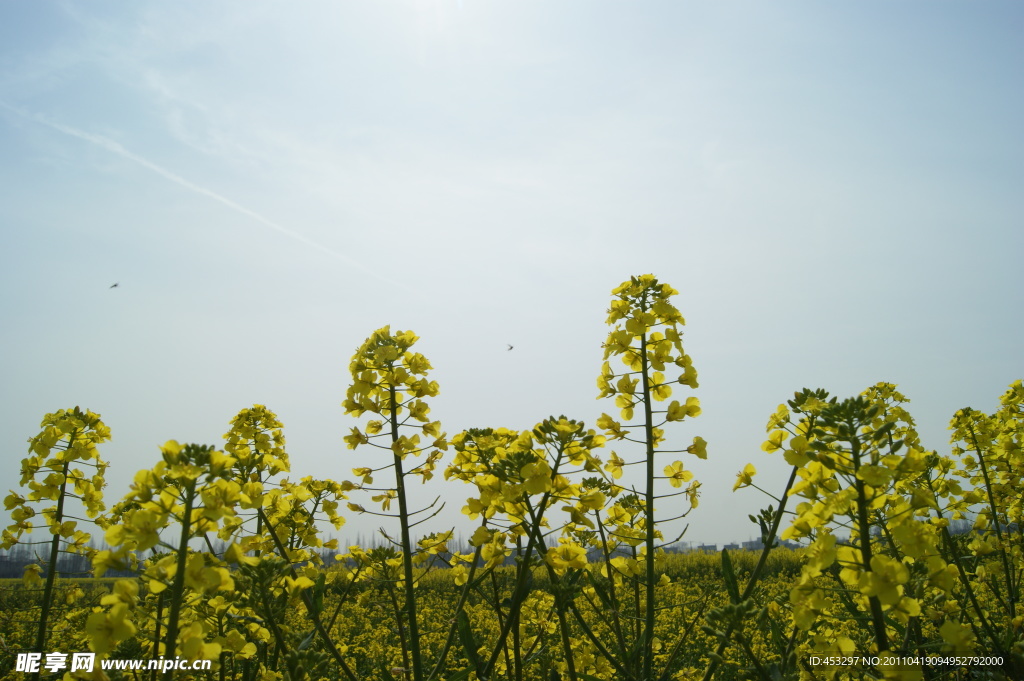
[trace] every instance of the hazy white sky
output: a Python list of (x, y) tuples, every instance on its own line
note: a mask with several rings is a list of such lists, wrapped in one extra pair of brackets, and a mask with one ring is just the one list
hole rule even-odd
[[(686, 346), (700, 374), (703, 416), (668, 431), (679, 448), (701, 434), (709, 443), (709, 460), (685, 460), (705, 486), (686, 539), (721, 543), (754, 535), (746, 516), (769, 502), (755, 491), (730, 492), (736, 474), (749, 460), (776, 494), (789, 471), (781, 458), (760, 452), (767, 417), (798, 388), (822, 387), (843, 398), (883, 379), (901, 386), (927, 446), (948, 452), (946, 423), (960, 406), (992, 411), (1006, 386), (1024, 374), (1020, 340), (1024, 331), (1024, 6), (1017, 2), (619, 2), (463, 0), (384, 2), (4, 2), (0, 4), (0, 449), (3, 493), (18, 484), (18, 464), (44, 413), (77, 405), (100, 413), (115, 437), (101, 452), (112, 463), (108, 501), (120, 498), (136, 470), (153, 464), (165, 440), (219, 444), (233, 415), (263, 402), (283, 420), (295, 476), (352, 478), (351, 467), (374, 464), (340, 439), (357, 421), (342, 414), (348, 363), (361, 341), (382, 324), (415, 331), (443, 392), (431, 405), (450, 436), (467, 427), (527, 428), (553, 413), (592, 422), (613, 403), (595, 401), (610, 290), (631, 275), (651, 272), (681, 291), (675, 302), (687, 319)], [(420, 496), (445, 495), (449, 508), (429, 529), (456, 523), (469, 487), (439, 481)], [(347, 540), (381, 524), (348, 514)]]

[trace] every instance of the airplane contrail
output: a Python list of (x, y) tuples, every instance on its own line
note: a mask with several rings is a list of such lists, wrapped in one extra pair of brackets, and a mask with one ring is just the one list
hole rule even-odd
[(244, 206), (213, 191), (198, 185), (127, 149), (119, 143), (109, 138), (84, 131), (49, 119), (41, 114), (25, 111), (0, 100), (0, 105), (21, 117), (65, 134), (91, 143), (137, 163), (173, 182), (192, 191), (212, 199), (266, 226), (329, 255), (336, 257), (378, 279), (389, 283), (417, 296), (421, 293), (381, 274), (367, 267), (357, 260), (318, 243), (301, 234), (279, 224)]

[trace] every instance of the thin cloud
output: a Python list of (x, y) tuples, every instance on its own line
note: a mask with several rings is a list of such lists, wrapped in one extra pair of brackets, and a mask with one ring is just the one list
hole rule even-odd
[(211, 190), (196, 184), (130, 151), (114, 140), (53, 121), (40, 114), (25, 111), (0, 100), (0, 105), (21, 117), (65, 134), (91, 143), (137, 163), (173, 182), (194, 192), (212, 199), (278, 232), (331, 256), (341, 259), (350, 265), (372, 276), (418, 296), (422, 294), (391, 279), (382, 276), (353, 258), (325, 246), (297, 232), (279, 224)]

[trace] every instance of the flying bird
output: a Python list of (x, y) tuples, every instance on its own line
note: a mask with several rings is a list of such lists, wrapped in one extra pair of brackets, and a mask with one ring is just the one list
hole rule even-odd
[(514, 345), (508, 344), (508, 350), (506, 351), (510, 351), (513, 350)]
[(109, 287), (110, 289), (115, 288), (119, 286), (119, 282), (116, 282)]

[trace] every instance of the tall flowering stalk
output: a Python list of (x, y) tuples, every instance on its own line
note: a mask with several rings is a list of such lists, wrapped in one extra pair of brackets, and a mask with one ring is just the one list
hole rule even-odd
[[(482, 581), (506, 560), (514, 548), (515, 567), (509, 596), (502, 599), (496, 587), (491, 605), (499, 623), (499, 633), (486, 656), (478, 656), (479, 647), (466, 622), (460, 633), (466, 654), (478, 679), (493, 679), (503, 672), (521, 680), (532, 662), (541, 659), (528, 651), (542, 647), (539, 637), (529, 632), (538, 630), (536, 618), (524, 617), (535, 569), (542, 565), (549, 575), (566, 675), (572, 681), (580, 678), (584, 670), (577, 667), (575, 658), (585, 644), (571, 637), (571, 616), (578, 613), (573, 604), (574, 586), (588, 566), (587, 549), (589, 541), (583, 528), (593, 526), (585, 514), (603, 507), (605, 494), (587, 484), (575, 484), (569, 477), (585, 469), (596, 473), (601, 463), (591, 450), (603, 446), (605, 437), (585, 428), (583, 423), (561, 417), (550, 417), (527, 432), (504, 429), (471, 429), (455, 436), (452, 442), (457, 454), (444, 476), (476, 485), (477, 496), (468, 498), (462, 513), (482, 521), (469, 542), (477, 549), (469, 572), (462, 564), (454, 567), (456, 585)], [(558, 524), (552, 515), (557, 506), (568, 515)], [(557, 546), (548, 547), (548, 538), (561, 531)], [(483, 575), (475, 577), (478, 558), (483, 558)], [(582, 620), (578, 619), (590, 639), (597, 639)]]
[[(861, 644), (878, 653), (916, 650), (923, 583), (909, 578), (908, 562), (924, 562), (938, 554), (936, 529), (920, 517), (930, 502), (920, 491), (927, 458), (921, 448), (912, 418), (901, 405), (907, 400), (891, 385), (882, 383), (842, 402), (822, 391), (803, 391), (790, 404), (792, 412), (782, 406), (769, 423), (770, 435), (763, 448), (768, 452), (782, 450), (787, 461), (796, 467), (797, 479), (788, 494), (804, 498), (796, 507), (793, 523), (781, 534), (783, 539), (811, 538), (806, 562), (791, 596), (794, 623), (800, 631), (814, 632), (814, 646), (844, 651)], [(839, 603), (854, 617), (869, 623), (870, 641), (855, 642), (838, 621), (818, 619), (834, 605), (817, 578), (825, 572), (837, 580)], [(850, 533), (848, 543), (838, 544), (832, 526), (837, 525)], [(912, 670), (886, 670), (886, 674), (906, 675)], [(792, 424), (792, 415), (800, 419)]]
[[(93, 562), (98, 577), (107, 569), (125, 567), (137, 552), (158, 547), (167, 551), (147, 561), (141, 576), (151, 594), (164, 594), (162, 602), (167, 604), (166, 618), (161, 611), (152, 622), (152, 653), (168, 657), (179, 654), (190, 659), (214, 659), (219, 657), (223, 646), (216, 642), (206, 608), (218, 593), (234, 591), (234, 581), (226, 563), (212, 553), (191, 550), (188, 543), (195, 538), (209, 543), (208, 534), (230, 525), (224, 520), (235, 515), (241, 487), (232, 474), (234, 459), (210, 446), (192, 444), (182, 445), (172, 440), (161, 446), (161, 460), (151, 469), (142, 470), (136, 475), (132, 490), (116, 508), (105, 535), (112, 549), (99, 552)], [(136, 626), (126, 617), (138, 591), (131, 580), (123, 580), (120, 599), (109, 601), (110, 611), (93, 613), (87, 626), (92, 649), (98, 653), (107, 653)], [(177, 542), (166, 542), (160, 535), (165, 529), (177, 534)], [(236, 547), (227, 557), (242, 556)], [(184, 608), (187, 599), (196, 606)], [(230, 538), (230, 530), (221, 537)]]
[[(621, 530), (611, 532), (613, 539), (629, 542), (642, 537), (643, 552), (639, 555), (639, 575), (629, 575), (644, 591), (644, 601), (636, 604), (635, 616), (644, 623), (639, 642), (642, 679), (654, 679), (656, 592), (655, 558), (661, 536), (655, 515), (655, 500), (685, 493), (690, 507), (674, 517), (682, 517), (697, 505), (700, 484), (678, 459), (660, 471), (654, 454), (665, 441), (664, 425), (700, 415), (700, 401), (691, 395), (683, 403), (675, 399), (660, 409), (672, 395), (674, 384), (697, 388), (697, 373), (683, 347), (680, 328), (686, 321), (669, 300), (677, 291), (648, 274), (635, 277), (615, 288), (607, 322), (614, 326), (605, 343), (604, 363), (598, 380), (599, 398), (614, 397), (622, 422), (604, 413), (597, 422), (609, 438), (633, 443), (642, 448), (642, 453), (628, 461), (613, 452), (604, 469), (614, 478), (621, 477), (624, 465), (643, 466), (643, 485), (634, 489), (636, 514), (629, 513), (629, 504), (619, 504), (615, 523)], [(706, 459), (706, 443), (697, 436), (684, 451)], [(665, 480), (681, 492), (658, 495), (655, 485), (657, 480)], [(626, 371), (614, 369), (609, 360), (619, 358)], [(622, 569), (609, 560), (609, 572)], [(638, 415), (639, 423), (629, 424)]]
[[(1000, 400), (1000, 408), (990, 416), (969, 408), (958, 410), (950, 423), (954, 453), (963, 462), (958, 474), (971, 488), (962, 495), (961, 507), (972, 502), (979, 506), (971, 538), (962, 551), (943, 528), (947, 545), (959, 558), (957, 565), (967, 562), (974, 564), (973, 576), (976, 588), (972, 589), (962, 566), (958, 572), (968, 598), (962, 599), (964, 612), (959, 622), (949, 621), (945, 626), (944, 637), (952, 647), (996, 650), (1011, 658), (1015, 676), (1024, 675), (1024, 615), (1021, 604), (1024, 556), (1024, 501), (1021, 491), (1024, 486), (1024, 383), (1019, 380), (1011, 384)], [(985, 591), (994, 599), (996, 608), (982, 608), (977, 592)], [(998, 620), (1008, 621), (1010, 626), (998, 627)], [(979, 624), (967, 626), (973, 620)]]
[[(229, 432), (224, 435), (226, 442), (224, 449), (234, 460), (233, 468), (237, 479), (241, 483), (240, 498), (240, 508), (251, 512), (255, 509), (255, 536), (250, 544), (260, 553), (274, 551), (273, 543), (264, 533), (263, 510), (267, 485), (272, 485), (272, 478), (280, 473), (290, 471), (290, 461), (284, 445), (283, 425), (274, 413), (263, 405), (258, 405), (242, 410), (232, 419)], [(241, 524), (245, 519), (240, 514), (230, 519), (229, 524)]]
[[(344, 519), (338, 512), (340, 504), (352, 484), (304, 477), (298, 482), (274, 479), (277, 475), (291, 470), (282, 424), (271, 410), (259, 404), (241, 411), (232, 419), (230, 431), (225, 434), (225, 449), (233, 458), (233, 476), (240, 485), (238, 505), (242, 512), (226, 519), (220, 536), (225, 539), (240, 534), (255, 512), (254, 534), (239, 537), (246, 549), (255, 551), (256, 557), (243, 557), (239, 549), (235, 555), (246, 585), (255, 586), (240, 599), (261, 616), (275, 642), (274, 657), (283, 657), (293, 679), (332, 656), (347, 678), (353, 678), (351, 670), (339, 651), (323, 618), (323, 598), (327, 584), (321, 551), (337, 548), (337, 539), (323, 540), (317, 522), (326, 520), (336, 529), (343, 527)], [(300, 600), (324, 647), (320, 652), (302, 643), (307, 634), (288, 624), (282, 614)], [(264, 646), (260, 651), (262, 659), (267, 660), (267, 650)], [(345, 577), (336, 573), (330, 579)]]
[[(991, 623), (992, 613), (981, 606), (979, 588), (987, 567), (977, 562), (975, 575), (948, 530), (950, 519), (963, 518), (985, 495), (985, 488), (965, 490), (956, 479), (957, 461), (923, 450), (911, 416), (902, 406), (907, 400), (891, 384), (879, 383), (857, 396), (841, 401), (822, 391), (805, 391), (771, 417), (765, 451), (781, 451), (799, 477), (788, 493), (801, 499), (792, 522), (781, 538), (810, 540), (801, 574), (790, 594), (794, 628), (806, 636), (805, 651), (847, 652), (861, 650), (882, 653), (926, 655), (936, 650), (936, 637), (945, 644), (943, 649), (961, 654), (974, 650), (978, 635), (988, 637), (992, 652), (1005, 655), (1007, 670), (1019, 664), (1009, 650), (1014, 634), (1004, 638)], [(885, 668), (884, 664), (877, 670), (888, 678), (920, 680), (920, 667)], [(972, 427), (962, 411), (954, 420), (955, 438), (970, 434)], [(849, 540), (839, 541), (835, 529), (849, 531)], [(850, 625), (865, 621), (866, 631)], [(971, 541), (972, 547), (985, 542), (984, 537)], [(1007, 620), (1014, 619), (1007, 603)], [(997, 515), (999, 504), (990, 506)]]
[[(358, 417), (368, 412), (381, 417), (367, 422), (363, 431), (356, 427), (344, 438), (350, 450), (365, 444), (391, 452), (390, 461), (382, 466), (355, 468), (352, 473), (363, 479), (364, 487), (372, 483), (373, 475), (391, 468), (395, 487), (368, 488), (378, 492), (371, 500), (380, 504), (383, 512), (377, 515), (396, 515), (389, 512), (393, 501), (397, 501), (398, 512), (404, 595), (404, 615), (398, 623), (405, 646), (404, 670), (411, 669), (414, 681), (423, 681), (424, 674), (415, 591), (414, 553), (420, 548), (412, 539), (413, 515), (427, 509), (410, 510), (408, 498), (408, 479), (419, 475), (424, 482), (432, 477), (437, 462), (448, 445), (438, 421), (431, 421), (428, 416), (430, 409), (424, 398), (438, 395), (438, 384), (425, 377), (432, 366), (423, 355), (409, 350), (419, 338), (410, 331), (391, 332), (388, 325), (373, 333), (356, 352), (350, 364), (353, 381), (343, 405), (347, 413)], [(410, 467), (408, 459), (429, 450), (425, 460)], [(361, 505), (349, 504), (350, 510), (368, 512)]]
[[(30, 440), (30, 456), (22, 460), (21, 486), (30, 489), (25, 497), (12, 490), (4, 502), (14, 522), (3, 532), (2, 546), (5, 550), (22, 541), (23, 535), (32, 531), (37, 505), (48, 502), (55, 504), (42, 509), (41, 513), (51, 536), (47, 558), (41, 610), (34, 646), (35, 651), (44, 651), (49, 631), (51, 611), (54, 603), (54, 585), (58, 570), (58, 560), (62, 552), (90, 557), (94, 551), (87, 545), (91, 535), (78, 527), (78, 519), (68, 508), (68, 500), (75, 499), (81, 503), (88, 518), (95, 519), (104, 509), (102, 490), (105, 485), (104, 475), (107, 465), (99, 456), (96, 446), (110, 439), (110, 432), (97, 414), (77, 407), (45, 415), (41, 425), (42, 431)], [(27, 584), (38, 584), (41, 580), (42, 567), (37, 564), (26, 567), (25, 580)], [(89, 473), (80, 466), (93, 469)]]

